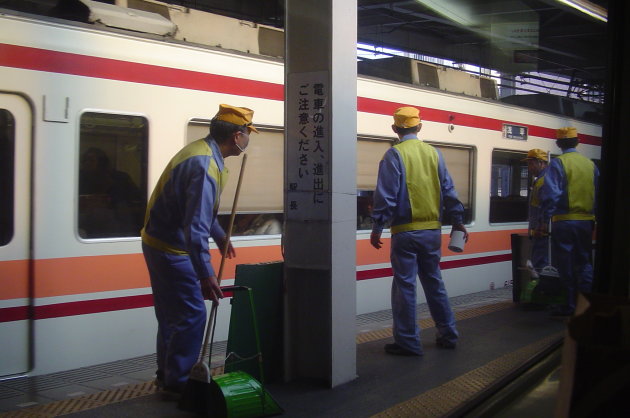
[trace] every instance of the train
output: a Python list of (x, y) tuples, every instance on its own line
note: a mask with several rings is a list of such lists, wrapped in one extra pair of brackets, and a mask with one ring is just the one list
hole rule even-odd
[[(192, 42), (138, 31), (0, 10), (0, 339), (4, 348), (0, 361), (0, 379), (26, 375), (35, 376), (154, 353), (156, 325), (150, 283), (142, 254), (139, 234), (148, 197), (169, 159), (188, 142), (206, 136), (211, 119), (221, 102), (251, 108), (260, 134), (252, 135), (232, 241), (238, 256), (226, 262), (222, 284), (233, 284), (236, 265), (282, 261), (283, 194), (286, 188), (284, 169), (284, 70), (282, 58)], [(574, 125), (580, 134), (579, 151), (595, 161), (599, 160), (603, 127), (596, 123), (430, 87), (362, 75), (357, 78), (357, 315), (390, 308), (389, 292), (392, 274), (388, 251), (375, 251), (370, 245), (370, 199), (375, 187), (379, 160), (393, 143), (391, 115), (399, 105), (420, 107), (423, 123), (421, 138), (441, 149), (466, 212), (465, 223), (471, 237), (462, 254), (447, 250), (449, 226), (443, 226), (442, 271), (450, 297), (511, 285), (512, 278), (510, 236), (526, 232), (528, 175), (523, 159), (530, 148), (540, 148), (559, 155), (555, 142), (555, 128)], [(227, 339), (230, 303), (220, 303), (215, 340)], [(237, 181), (233, 174), (219, 209), (223, 223), (228, 216)], [(253, 217), (276, 223), (274, 228), (261, 232), (252, 231)], [(240, 157), (226, 160), (232, 173), (239, 173)], [(215, 244), (211, 243), (212, 262), (217, 266), (221, 257)], [(388, 231), (382, 236), (388, 247)]]

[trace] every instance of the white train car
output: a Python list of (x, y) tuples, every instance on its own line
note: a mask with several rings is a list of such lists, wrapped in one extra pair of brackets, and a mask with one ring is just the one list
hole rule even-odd
[[(283, 63), (278, 59), (202, 46), (124, 31), (0, 11), (0, 281), (0, 339), (4, 346), (0, 362), (0, 378), (23, 374), (35, 375), (154, 353), (156, 322), (153, 312), (151, 290), (138, 235), (146, 200), (169, 158), (188, 142), (206, 135), (209, 122), (221, 102), (255, 109), (255, 124), (263, 128), (251, 141), (248, 166), (241, 195), (234, 243), (238, 257), (227, 262), (223, 284), (232, 284), (236, 264), (281, 260), (281, 234), (246, 235), (246, 220), (259, 213), (282, 222), (283, 166)], [(511, 279), (510, 235), (526, 231), (527, 173), (520, 161), (531, 147), (559, 153), (553, 140), (555, 128), (572, 124), (580, 133), (580, 151), (592, 159), (600, 158), (601, 126), (491, 101), (360, 76), (358, 83), (357, 193), (358, 203), (357, 252), (357, 305), (359, 314), (388, 308), (391, 273), (388, 248), (377, 251), (369, 246), (369, 204), (381, 155), (391, 144), (391, 113), (401, 104), (421, 107), (423, 121), (422, 138), (441, 147), (466, 209), (466, 221), (471, 237), (464, 253), (453, 254), (444, 247), (442, 265), (446, 284), (451, 297), (508, 285)], [(216, 340), (226, 339), (230, 303), (222, 303)], [(231, 179), (221, 211), (228, 214), (236, 179)], [(239, 159), (227, 159), (233, 173), (238, 173)], [(220, 255), (212, 243), (213, 262), (218, 264)], [(442, 229), (446, 243), (450, 227)]]

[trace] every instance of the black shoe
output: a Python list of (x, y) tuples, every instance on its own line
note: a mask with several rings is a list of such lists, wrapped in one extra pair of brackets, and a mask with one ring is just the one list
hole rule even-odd
[(159, 395), (162, 401), (173, 402), (179, 402), (181, 399), (182, 395), (181, 391), (176, 389), (167, 387), (162, 387), (164, 388), (159, 388)]
[(449, 341), (442, 337), (438, 338), (436, 338), (436, 345), (438, 348), (449, 349), (455, 349), (456, 347), (456, 343), (454, 342)]
[(174, 388), (165, 386), (163, 381), (157, 377), (153, 382), (156, 387), (156, 392), (159, 396), (161, 400), (166, 401), (179, 401), (181, 398), (181, 390)]
[(401, 347), (397, 344), (395, 343), (391, 343), (393, 344), (386, 344), (385, 347), (385, 351), (387, 354), (403, 356), (421, 356), (421, 354), (415, 353), (409, 350), (405, 349)]

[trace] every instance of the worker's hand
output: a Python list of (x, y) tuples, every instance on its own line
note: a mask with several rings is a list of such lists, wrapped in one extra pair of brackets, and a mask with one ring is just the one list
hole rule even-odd
[(530, 236), (534, 238), (542, 238), (547, 236), (548, 234), (538, 229), (532, 229), (534, 230), (530, 230)]
[(377, 249), (379, 249), (381, 248), (383, 243), (380, 239), (381, 235), (380, 233), (376, 233), (372, 232), (370, 236), (370, 242), (373, 247)]
[(467, 230), (463, 224), (454, 224), (453, 226), (452, 224), (452, 229), (450, 235), (452, 235), (453, 231), (460, 231), (464, 232), (464, 239), (467, 244), (469, 237)]
[(548, 224), (548, 222), (540, 222), (536, 229), (534, 229), (532, 235), (537, 238), (544, 237), (548, 235), (549, 235)]
[(218, 304), (219, 299), (223, 298), (223, 294), (221, 290), (216, 276), (210, 276), (212, 277), (205, 278), (200, 280), (200, 284), (202, 293), (205, 298), (213, 301), (213, 302)]
[(236, 256), (236, 252), (231, 243), (231, 241), (227, 240), (227, 235), (222, 238), (217, 240), (217, 245), (220, 250), (222, 255), (225, 253), (225, 247), (227, 243), (227, 253), (226, 255), (228, 259), (232, 258)]

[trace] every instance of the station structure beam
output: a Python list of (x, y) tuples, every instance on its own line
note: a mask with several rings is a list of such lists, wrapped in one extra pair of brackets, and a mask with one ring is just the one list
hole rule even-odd
[(357, 0), (286, 0), (285, 19), (285, 200), (284, 207), (286, 223), (283, 239), (286, 295), (285, 312), (285, 351), (284, 368), (285, 380), (305, 379), (319, 381), (332, 388), (356, 378), (356, 170), (357, 106), (356, 79)]

